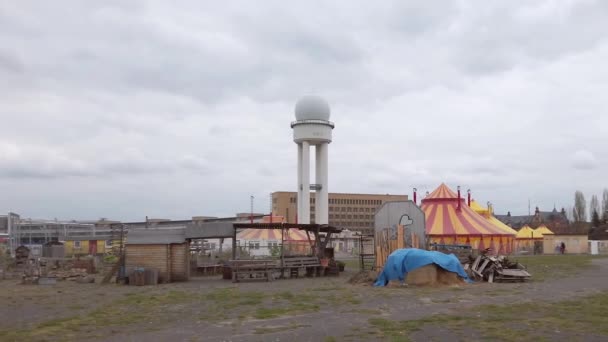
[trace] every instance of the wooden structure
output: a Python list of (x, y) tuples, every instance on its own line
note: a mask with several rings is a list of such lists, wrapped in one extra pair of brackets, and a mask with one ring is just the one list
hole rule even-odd
[(189, 244), (184, 237), (183, 230), (161, 229), (140, 229), (131, 231), (127, 242), (125, 252), (125, 265), (127, 276), (136, 268), (152, 268), (158, 270), (159, 278), (159, 282), (186, 281), (190, 278)]
[(374, 235), (367, 235), (361, 234), (359, 237), (359, 267), (360, 271), (373, 270), (376, 268), (376, 251), (375, 240)]
[(303, 268), (306, 272), (306, 275), (316, 276), (319, 270), (322, 266), (318, 257), (314, 256), (310, 257), (296, 257), (284, 258), (283, 265), (283, 269), (289, 271), (290, 277), (295, 277), (296, 279), (299, 275), (299, 271)]
[[(234, 223), (235, 238), (239, 229), (279, 229), (281, 232), (281, 239), (279, 259), (275, 269), (281, 273), (281, 278), (285, 277), (285, 272), (289, 272), (290, 276), (298, 277), (300, 269), (306, 269), (308, 275), (317, 275), (322, 267), (321, 260), (333, 258), (333, 249), (327, 248), (333, 234), (340, 233), (342, 229), (326, 225), (312, 224), (300, 224), (282, 223)], [(311, 251), (309, 255), (287, 256), (284, 248), (286, 240), (286, 232), (291, 229), (297, 229), (305, 232)], [(236, 239), (233, 239), (233, 260), (238, 260), (236, 253)], [(332, 255), (325, 254), (331, 250)], [(258, 273), (255, 269), (252, 273)]]
[[(390, 229), (386, 229), (376, 232), (375, 239), (375, 267), (378, 271), (382, 269), (389, 255), (398, 249), (406, 248), (405, 226), (401, 225), (397, 225), (396, 232)], [(412, 233), (410, 237), (411, 239), (412, 248), (423, 248), (426, 246), (421, 246), (418, 235)]]
[(232, 282), (238, 282), (242, 280), (262, 280), (271, 281), (273, 280), (273, 276), (272, 272), (276, 269), (277, 265), (276, 260), (251, 260), (231, 260), (229, 264), (232, 270)]

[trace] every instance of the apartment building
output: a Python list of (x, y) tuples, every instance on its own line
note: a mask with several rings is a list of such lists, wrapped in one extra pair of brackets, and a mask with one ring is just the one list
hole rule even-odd
[[(358, 194), (346, 193), (329, 193), (329, 224), (333, 226), (344, 228), (365, 233), (373, 232), (374, 226), (374, 215), (377, 210), (383, 203), (393, 201), (405, 201), (409, 199), (407, 195)], [(272, 199), (273, 215), (285, 216), (287, 222), (296, 223), (297, 201), (297, 193), (280, 191), (272, 193)], [(311, 192), (310, 196), (311, 208), (311, 223), (315, 223), (315, 193)]]

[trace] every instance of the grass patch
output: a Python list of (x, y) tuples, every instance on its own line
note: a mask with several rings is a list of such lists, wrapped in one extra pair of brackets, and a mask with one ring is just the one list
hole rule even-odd
[(292, 323), (292, 324), (285, 326), (263, 327), (256, 328), (254, 331), (255, 334), (267, 334), (285, 331), (298, 329), (299, 328), (306, 327), (310, 327), (311, 325), (304, 324), (300, 324)]
[(110, 327), (120, 327), (145, 322), (153, 321), (159, 324), (167, 321), (168, 317), (162, 315), (165, 305), (181, 303), (191, 300), (192, 296), (180, 291), (170, 291), (165, 294), (152, 295), (136, 294), (131, 295), (85, 314), (63, 318), (50, 320), (37, 324), (32, 329), (9, 330), (0, 331), (0, 340), (42, 340), (59, 337), (65, 340), (79, 339), (96, 336), (96, 331)]
[(320, 309), (319, 305), (315, 304), (307, 303), (293, 303), (289, 305), (284, 307), (262, 308), (257, 309), (254, 314), (254, 318), (259, 319), (269, 319), (278, 317), (283, 316), (296, 314), (301, 313), (315, 312)]
[(592, 260), (604, 256), (578, 255), (536, 255), (532, 256), (524, 256), (512, 257), (512, 259), (517, 261), (525, 266), (530, 274), (532, 274), (532, 281), (544, 281), (544, 280), (561, 278), (565, 275), (574, 275), (592, 266)]
[(486, 305), (467, 310), (456, 315), (436, 315), (413, 321), (395, 321), (378, 318), (369, 318), (369, 324), (385, 337), (407, 341), (411, 333), (426, 327), (447, 329), (454, 333), (459, 334), (466, 330), (475, 332), (483, 339), (495, 341), (507, 341), (538, 340), (554, 334), (557, 329), (562, 334), (591, 334), (595, 336), (608, 337), (608, 316), (605, 311), (608, 304), (608, 292), (599, 294), (576, 300), (565, 301), (552, 303), (548, 302), (539, 302), (508, 305)]
[(363, 308), (361, 309), (357, 309), (349, 311), (351, 313), (356, 313), (370, 315), (381, 315), (383, 311), (375, 309), (369, 309)]
[(360, 267), (360, 260), (358, 259), (348, 259), (344, 260), (339, 260), (345, 263), (345, 270), (354, 271), (358, 271)]

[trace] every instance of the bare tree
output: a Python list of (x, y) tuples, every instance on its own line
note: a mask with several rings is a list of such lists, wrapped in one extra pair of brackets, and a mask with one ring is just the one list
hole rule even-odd
[(586, 203), (583, 192), (577, 190), (575, 193), (575, 200), (573, 212), (574, 220), (576, 222), (586, 222), (587, 215), (586, 214)]
[(568, 220), (568, 221), (573, 222), (574, 220), (573, 211), (574, 213), (574, 209), (573, 207), (569, 207), (565, 210), (565, 214)]
[(601, 216), (603, 220), (608, 220), (608, 189), (604, 189), (603, 192), (602, 199)]
[(600, 213), (600, 204), (597, 196), (596, 195), (592, 195), (590, 202), (589, 213), (590, 217), (592, 217)]

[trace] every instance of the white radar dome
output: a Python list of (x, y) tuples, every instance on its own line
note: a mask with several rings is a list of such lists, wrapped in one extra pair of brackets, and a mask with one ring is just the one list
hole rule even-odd
[(297, 121), (308, 120), (321, 120), (328, 121), (330, 117), (330, 109), (329, 105), (326, 100), (318, 96), (312, 95), (302, 97), (296, 104), (295, 107), (295, 115)]

